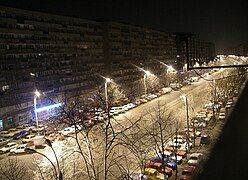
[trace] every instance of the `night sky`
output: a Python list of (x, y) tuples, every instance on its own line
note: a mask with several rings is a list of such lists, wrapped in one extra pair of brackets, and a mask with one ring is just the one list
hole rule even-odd
[(198, 34), (205, 40), (215, 42), (217, 53), (221, 53), (226, 48), (238, 45), (239, 44), (248, 41), (248, 0), (207, 0), (169, 0), (116, 0), (84, 0), (80, 1), (52, 0), (0, 0), (0, 5), (2, 5), (25, 9), (35, 10), (52, 13), (79, 17), (87, 19), (98, 20), (109, 20), (148, 27), (154, 28), (160, 30), (180, 32), (192, 32)]

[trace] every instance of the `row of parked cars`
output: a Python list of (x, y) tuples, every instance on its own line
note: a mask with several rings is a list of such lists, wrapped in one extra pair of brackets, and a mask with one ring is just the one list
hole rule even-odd
[[(51, 141), (51, 142), (57, 139), (58, 140), (62, 140), (64, 136), (57, 131), (56, 130), (52, 130), (46, 126), (39, 125), (38, 128), (30, 124), (23, 124), (25, 125), (21, 125), (16, 128), (12, 128), (7, 131), (1, 131), (0, 134), (0, 153), (5, 153), (10, 152), (10, 154), (26, 153), (25, 152), (26, 147), (33, 148), (45, 145), (45, 139), (47, 139)], [(43, 134), (41, 135), (37, 135), (37, 131), (39, 134)]]
[[(145, 163), (145, 170), (143, 174), (137, 173), (132, 175), (133, 180), (134, 179), (152, 179), (157, 180), (161, 179), (161, 180), (165, 178), (165, 175), (167, 178), (172, 175), (174, 170), (176, 170), (178, 165), (182, 164), (183, 160), (187, 157), (187, 136), (186, 129), (173, 136), (168, 142), (167, 140), (167, 142), (164, 150), (162, 152), (162, 149), (152, 157), (148, 159)], [(200, 153), (194, 153), (189, 156), (187, 163), (191, 169), (195, 168), (202, 161), (203, 157), (204, 156)], [(183, 172), (183, 178), (188, 177), (190, 177), (192, 172), (191, 172), (188, 167), (188, 172), (184, 171)], [(193, 139), (191, 137), (189, 140), (189, 148), (193, 147), (192, 143)], [(165, 168), (163, 168), (163, 164), (165, 164)], [(192, 133), (191, 131), (191, 136), (193, 137)], [(198, 136), (200, 135), (199, 133)]]

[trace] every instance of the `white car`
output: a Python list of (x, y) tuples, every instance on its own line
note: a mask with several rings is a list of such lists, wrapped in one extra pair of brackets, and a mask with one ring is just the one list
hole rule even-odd
[(232, 102), (227, 102), (226, 107), (227, 108), (231, 108), (232, 104)]
[(14, 142), (11, 142), (5, 145), (5, 146), (0, 149), (0, 152), (4, 153), (8, 152), (12, 149), (17, 147), (18, 145), (18, 144)]
[(0, 141), (0, 146), (7, 144), (10, 140), (9, 139), (1, 138)]
[[(188, 146), (187, 142), (185, 142), (180, 146), (179, 150), (187, 151), (187, 146)], [(189, 148), (192, 148), (193, 146), (192, 142), (189, 142)]]
[(220, 121), (221, 120), (225, 119), (225, 113), (220, 113), (219, 116)]
[(0, 131), (0, 136), (3, 137), (8, 137), (8, 131)]
[[(194, 136), (193, 129), (194, 128), (189, 128), (189, 132), (190, 136)], [(196, 130), (195, 128), (195, 136), (198, 137), (201, 135), (201, 132)], [(187, 128), (185, 128), (185, 132), (187, 133)]]
[(114, 115), (117, 115), (124, 112), (125, 111), (123, 107), (113, 107), (110, 109), (110, 113)]
[(190, 166), (194, 166), (198, 165), (203, 158), (203, 154), (201, 153), (194, 153), (190, 155), (190, 157), (188, 161), (188, 165)]
[(65, 128), (62, 130), (58, 132), (66, 136), (70, 134), (76, 133), (75, 132), (75, 127), (69, 127)]
[(32, 139), (36, 136), (34, 135), (30, 134), (28, 135), (22, 139), (22, 143), (27, 143), (34, 140)]
[(182, 163), (182, 156), (176, 155), (178, 156), (173, 155), (172, 154), (170, 158), (175, 161), (177, 161), (178, 164)]
[(27, 144), (22, 144), (10, 150), (10, 154), (16, 154), (25, 153), (25, 149), (27, 148)]

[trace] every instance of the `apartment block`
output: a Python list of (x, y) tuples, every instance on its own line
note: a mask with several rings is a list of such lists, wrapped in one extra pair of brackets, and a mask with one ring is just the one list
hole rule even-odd
[(11, 125), (14, 121), (9, 119), (15, 119), (18, 121), (25, 121), (32, 118), (31, 110), (33, 105), (34, 90), (38, 89), (51, 97), (57, 97), (60, 93), (66, 93), (71, 96), (88, 93), (98, 86), (94, 80), (95, 77), (94, 72), (102, 72), (104, 68), (103, 57), (103, 43), (101, 23), (97, 22), (62, 16), (16, 9), (5, 7), (0, 7), (0, 94), (0, 122), (5, 122), (5, 126)]
[[(214, 59), (215, 55), (215, 47), (213, 43), (204, 41), (200, 39), (197, 35), (189, 33), (175, 33), (176, 37), (177, 55), (178, 63), (177, 65), (178, 69), (182, 69), (182, 68), (187, 61), (187, 53), (188, 51), (189, 65), (191, 67), (192, 67), (197, 63), (200, 65), (202, 65)], [(187, 47), (188, 45), (188, 49), (187, 51)]]
[(176, 46), (175, 35), (168, 33), (131, 25), (127, 24), (118, 23), (112, 22), (104, 23), (104, 30), (105, 36), (104, 41), (105, 55), (106, 61), (108, 65), (108, 71), (110, 76), (119, 84), (120, 84), (125, 91), (127, 95), (131, 96), (143, 93), (140, 89), (139, 91), (136, 90), (137, 86), (143, 88), (143, 83), (139, 82), (144, 74), (138, 67), (148, 70), (152, 73), (159, 77), (163, 75), (166, 71), (164, 66), (159, 61), (172, 65), (176, 60)]
[[(11, 127), (16, 123), (29, 121), (34, 118), (33, 108), (34, 92), (37, 89), (51, 98), (58, 99), (65, 93), (69, 96), (79, 96), (86, 97), (91, 94), (100, 87), (103, 87), (105, 81), (100, 75), (108, 77), (112, 79), (124, 93), (126, 97), (134, 98), (144, 93), (144, 73), (140, 68), (148, 70), (155, 75), (152, 81), (147, 79), (147, 89), (150, 93), (163, 84), (167, 84), (166, 73), (166, 66), (162, 65), (161, 62), (174, 67), (178, 64), (177, 56), (176, 35), (171, 33), (156, 30), (127, 24), (112, 22), (101, 22), (37, 12), (5, 7), (0, 7), (0, 120), (0, 129)], [(46, 105), (48, 102), (41, 98), (37, 98), (38, 107)], [(198, 53), (191, 50), (193, 58), (193, 53)]]

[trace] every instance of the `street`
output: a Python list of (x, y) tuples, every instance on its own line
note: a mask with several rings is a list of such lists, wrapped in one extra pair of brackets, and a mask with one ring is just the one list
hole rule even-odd
[[(125, 136), (133, 138), (131, 135), (139, 128), (137, 135), (151, 126), (153, 126), (154, 120), (157, 112), (163, 112), (167, 115), (171, 113), (174, 119), (179, 122), (179, 126), (174, 122), (171, 126), (173, 133), (178, 126), (180, 131), (187, 127), (186, 118), (186, 114), (184, 102), (181, 96), (187, 96), (189, 107), (189, 118), (195, 117), (196, 112), (202, 109), (203, 105), (209, 102), (210, 92), (210, 86), (208, 81), (201, 79), (197, 82), (193, 82), (192, 85), (184, 87), (178, 91), (172, 91), (171, 93), (163, 95), (157, 98), (128, 111), (112, 118), (111, 121), (113, 125), (114, 131), (120, 131), (126, 127), (132, 126), (132, 123), (138, 121), (138, 123), (133, 127), (124, 132)], [(65, 175), (70, 175), (73, 171), (77, 171), (79, 177), (86, 176), (86, 171), (84, 171), (85, 167), (82, 163), (82, 158), (79, 153), (74, 153), (79, 150), (78, 148), (75, 139), (70, 136), (63, 141), (56, 141), (52, 143), (59, 160), (59, 164), (63, 164), (63, 170)], [(47, 179), (52, 175), (52, 171), (46, 171), (51, 169), (51, 163), (45, 158), (36, 153), (32, 154), (16, 155), (17, 159), (23, 161), (30, 171), (35, 171), (36, 179), (40, 179), (40, 171)], [(126, 165), (131, 173), (140, 171), (139, 164), (135, 159), (137, 158), (130, 149), (130, 147), (121, 146), (115, 148), (115, 155), (125, 155), (126, 160), (122, 158), (119, 163), (122, 161), (126, 161)], [(217, 137), (220, 131), (220, 128), (223, 123), (217, 122), (218, 123), (213, 123), (201, 132), (204, 133), (208, 133), (214, 141)], [(196, 137), (196, 146), (190, 151), (195, 152), (201, 152), (207, 155), (211, 146), (203, 145), (200, 144), (200, 139)], [(53, 164), (56, 164), (56, 159), (50, 147), (46, 147), (43, 149), (38, 149), (37, 151), (47, 156), (51, 160)], [(156, 154), (153, 148), (154, 142), (149, 138), (143, 137), (140, 143), (150, 145), (150, 150), (145, 154), (151, 157)], [(99, 136), (96, 141), (96, 143), (100, 144), (95, 152), (96, 153), (95, 160), (101, 153), (101, 148), (104, 148), (103, 145), (104, 138)], [(178, 177), (180, 176), (182, 168), (187, 164), (187, 156), (181, 165), (178, 166)], [(213, 77), (215, 78), (219, 77), (222, 71), (218, 71), (207, 77), (210, 81)], [(84, 143), (84, 138), (80, 137), (80, 143)], [(165, 132), (165, 136), (168, 140), (172, 135), (168, 136)], [(87, 149), (82, 149), (82, 151), (87, 153)], [(172, 179), (175, 175), (175, 172), (173, 172)], [(6, 154), (1, 156), (6, 158)], [(97, 130), (93, 132), (97, 132)]]

